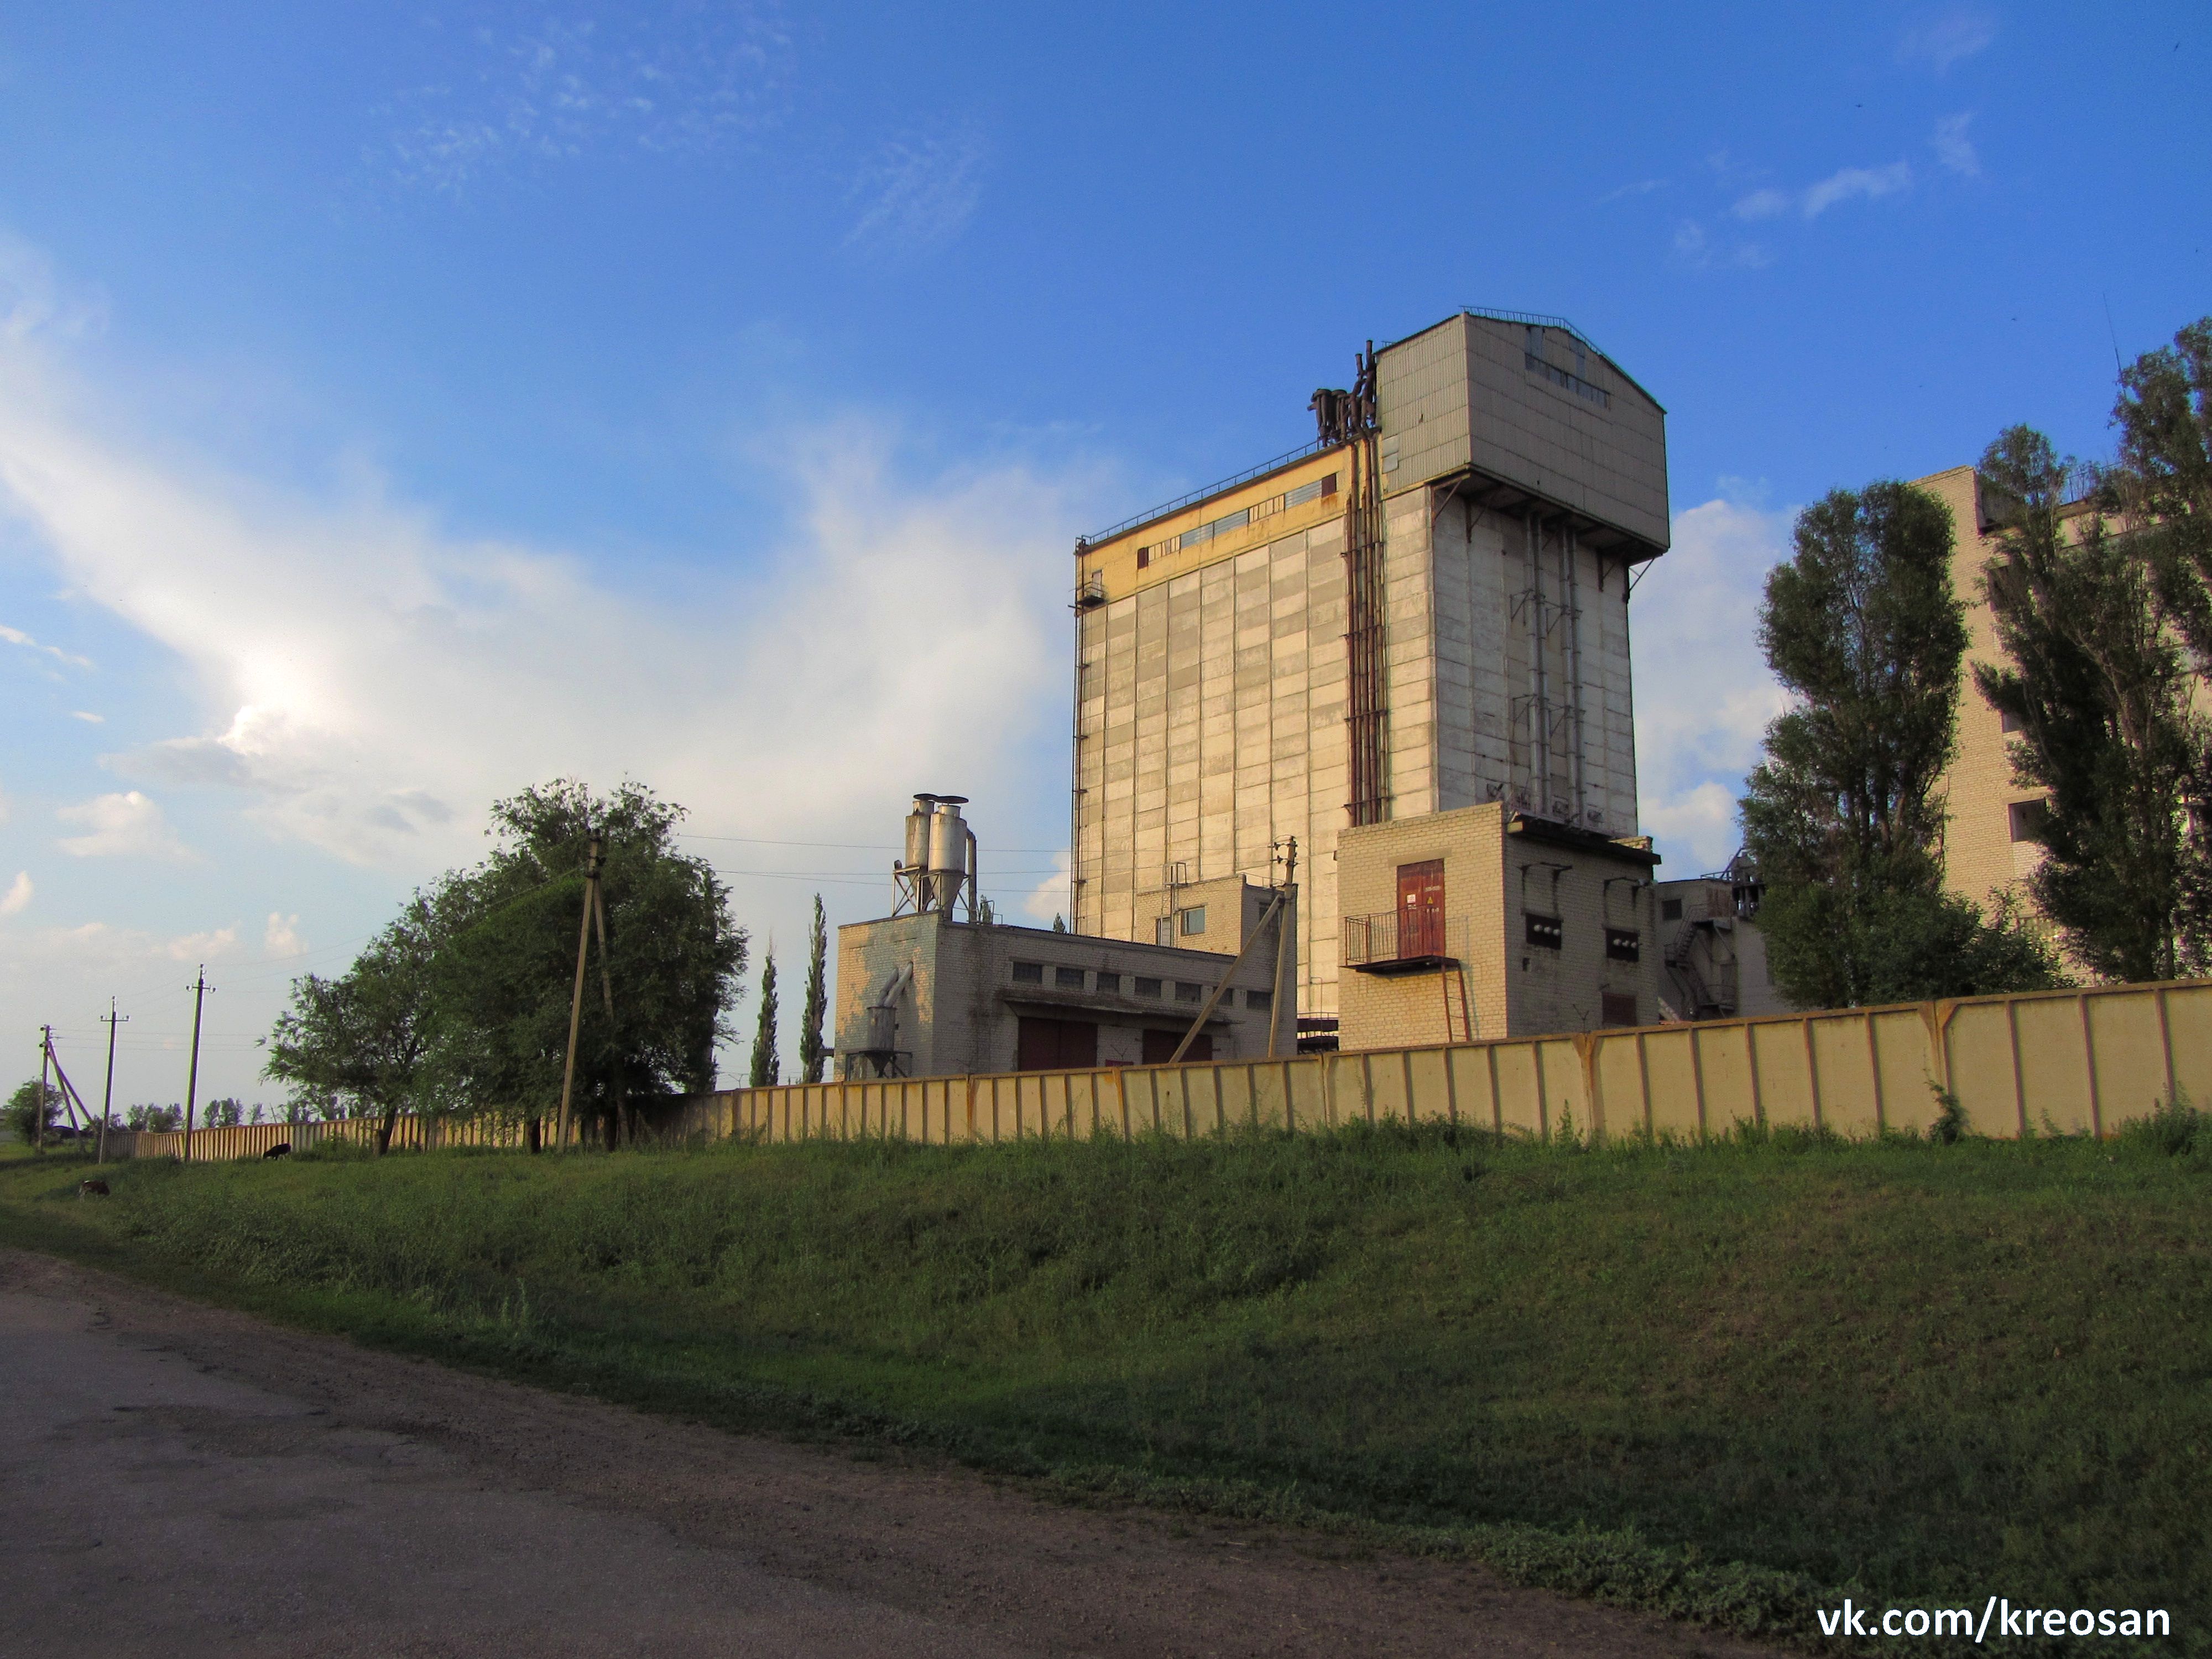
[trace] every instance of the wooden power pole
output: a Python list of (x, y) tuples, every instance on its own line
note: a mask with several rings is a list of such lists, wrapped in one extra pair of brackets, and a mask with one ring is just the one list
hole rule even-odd
[(32, 1133), (32, 1143), (34, 1152), (42, 1152), (47, 1111), (48, 1090), (47, 1077), (52, 1058), (51, 1047), (51, 1024), (40, 1027), (41, 1072), (36, 1109)]
[(183, 1159), (187, 1164), (191, 1160), (194, 1116), (196, 1107), (197, 1069), (204, 994), (214, 988), (205, 985), (204, 963), (199, 968), (194, 985), (188, 988), (195, 992), (194, 1015), (188, 1075), (187, 1099), (185, 1104)]
[(104, 1163), (106, 1142), (112, 1116), (112, 1088), (117, 1030), (119, 1024), (129, 1018), (116, 1013), (115, 1000), (111, 997), (111, 1014), (102, 1021), (110, 1025), (106, 1083), (103, 1097), (103, 1105), (97, 1140), (96, 1161)]
[(586, 868), (586, 886), (573, 990), (571, 1016), (556, 1138), (556, 1146), (567, 1146), (571, 1124), (573, 1082), (580, 1025), (580, 1015), (586, 971), (588, 946), (596, 921), (600, 936), (602, 976), (610, 1013), (611, 1010), (611, 983), (607, 981), (605, 936), (599, 908), (599, 877), (603, 843), (596, 835), (589, 841)]

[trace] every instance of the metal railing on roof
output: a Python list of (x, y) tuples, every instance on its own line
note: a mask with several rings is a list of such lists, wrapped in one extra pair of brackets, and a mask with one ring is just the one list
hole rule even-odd
[(1078, 548), (1094, 546), (1138, 526), (1162, 518), (1333, 447), (1329, 442), (1319, 439), (1248, 470), (1130, 517), (1103, 531), (1079, 538)]
[(1564, 317), (1484, 307), (1463, 307), (1462, 313), (1488, 319), (1559, 330), (1577, 337), (1589, 350), (1612, 360), (1580, 327)]

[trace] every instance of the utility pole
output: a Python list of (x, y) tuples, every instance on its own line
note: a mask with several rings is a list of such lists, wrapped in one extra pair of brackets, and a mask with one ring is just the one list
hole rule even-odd
[(36, 1112), (33, 1124), (32, 1143), (34, 1152), (42, 1152), (47, 1109), (48, 1091), (47, 1076), (51, 1058), (51, 1024), (40, 1027), (41, 1072)]
[(106, 1141), (112, 1115), (112, 1084), (118, 1024), (130, 1018), (117, 1015), (114, 998), (111, 996), (111, 1013), (103, 1021), (110, 1025), (106, 1083), (103, 1098), (103, 1106), (97, 1142), (96, 1162), (104, 1163)]
[(1295, 836), (1287, 839), (1282, 888), (1288, 908), (1279, 926), (1276, 967), (1271, 999), (1268, 1053), (1271, 1058), (1275, 1054), (1279, 1039), (1286, 965), (1294, 965), (1297, 921), (1295, 876), (1297, 859), (1297, 843)]
[(191, 1156), (191, 1142), (196, 1102), (197, 1066), (200, 1038), (204, 997), (211, 988), (204, 981), (204, 963), (199, 967), (192, 989), (195, 994), (194, 1016), (188, 1078), (187, 1100), (185, 1104), (183, 1159), (188, 1164)]
[(611, 1010), (611, 986), (606, 981), (605, 930), (599, 907), (599, 881), (603, 843), (596, 835), (589, 840), (585, 872), (586, 884), (581, 919), (562, 1094), (556, 1125), (556, 1146), (566, 1147), (571, 1121), (571, 1100), (589, 944), (595, 920), (599, 921), (603, 979), (610, 1013)]
[(51, 1033), (52, 1027), (45, 1027), (44, 1051), (51, 1064), (64, 1110), (68, 1114), (72, 1132), (81, 1135), (82, 1128), (88, 1126), (91, 1115), (89, 1107), (86, 1104), (69, 1078), (54, 1048)]

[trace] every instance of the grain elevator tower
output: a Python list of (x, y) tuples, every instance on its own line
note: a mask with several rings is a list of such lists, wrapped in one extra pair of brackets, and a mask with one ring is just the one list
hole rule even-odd
[(1339, 1006), (1335, 845), (1339, 830), (1499, 801), (1520, 814), (1613, 839), (1637, 834), (1637, 807), (1627, 596), (1634, 571), (1669, 544), (1663, 409), (1564, 319), (1469, 310), (1360, 358), (1353, 386), (1315, 394), (1318, 437), (1301, 449), (1076, 544), (1072, 878), (1075, 931), (1206, 948), (1187, 932), (1194, 893), (1230, 878), (1273, 879), (1275, 847), (1295, 836), (1305, 898), (1298, 954), (1300, 1010), (1326, 1018)]

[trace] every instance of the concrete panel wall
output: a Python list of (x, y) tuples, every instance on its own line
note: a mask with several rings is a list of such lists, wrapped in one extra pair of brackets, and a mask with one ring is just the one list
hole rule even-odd
[(1201, 884), (1242, 875), (1257, 887), (1275, 882), (1270, 845), (1295, 835), (1300, 844), (1299, 1007), (1308, 1012), (1334, 1012), (1336, 967), (1334, 846), (1348, 788), (1346, 767), (1343, 533), (1340, 516), (1112, 600), (1078, 617), (1078, 650), (1085, 672), (1075, 746), (1076, 931), (1151, 942), (1156, 921), (1180, 902), (1168, 891), (1166, 872), (1178, 866), (1185, 882)]
[(1723, 1136), (1740, 1124), (1818, 1128), (1851, 1137), (1924, 1129), (1937, 1113), (1936, 1088), (1954, 1090), (1972, 1131), (2002, 1139), (2051, 1130), (2104, 1135), (2179, 1092), (2212, 1099), (2212, 980), (1948, 1002), (1212, 1065), (906, 1081), (866, 1086), (915, 1103), (904, 1110), (838, 1099), (839, 1084), (689, 1097), (667, 1115), (666, 1133), (710, 1137), (736, 1132), (773, 1141), (870, 1132), (866, 1124), (908, 1125), (908, 1136), (933, 1141), (1156, 1133), (1189, 1135), (1250, 1125), (1310, 1130), (1358, 1121), (1449, 1121), (1508, 1134), (1586, 1139)]
[[(677, 1097), (647, 1108), (648, 1139), (674, 1141), (744, 1138), (769, 1142), (885, 1136), (933, 1144), (1159, 1133), (1188, 1136), (1248, 1127), (1303, 1130), (1388, 1119), (1451, 1121), (1510, 1134), (1613, 1138), (1724, 1135), (1736, 1124), (1811, 1124), (1849, 1137), (1923, 1127), (1934, 1115), (1936, 1087), (1954, 1090), (1973, 1131), (2001, 1139), (2054, 1127), (2103, 1135), (2177, 1095), (2212, 1101), (2212, 979), (2135, 986), (1271, 1060), (794, 1085)], [(196, 1131), (191, 1153), (197, 1162), (256, 1157), (279, 1139), (303, 1147), (325, 1136), (372, 1141), (374, 1120)], [(520, 1125), (483, 1119), (457, 1121), (402, 1116), (394, 1146), (520, 1146)], [(117, 1132), (109, 1139), (113, 1158), (181, 1156), (183, 1134)]]
[(1539, 327), (1540, 358), (1603, 394), (1601, 403), (1528, 363), (1531, 331), (1520, 323), (1462, 313), (1383, 350), (1377, 367), (1386, 490), (1406, 490), (1470, 465), (1663, 550), (1670, 539), (1663, 410), (1609, 360), (1585, 348), (1566, 330)]

